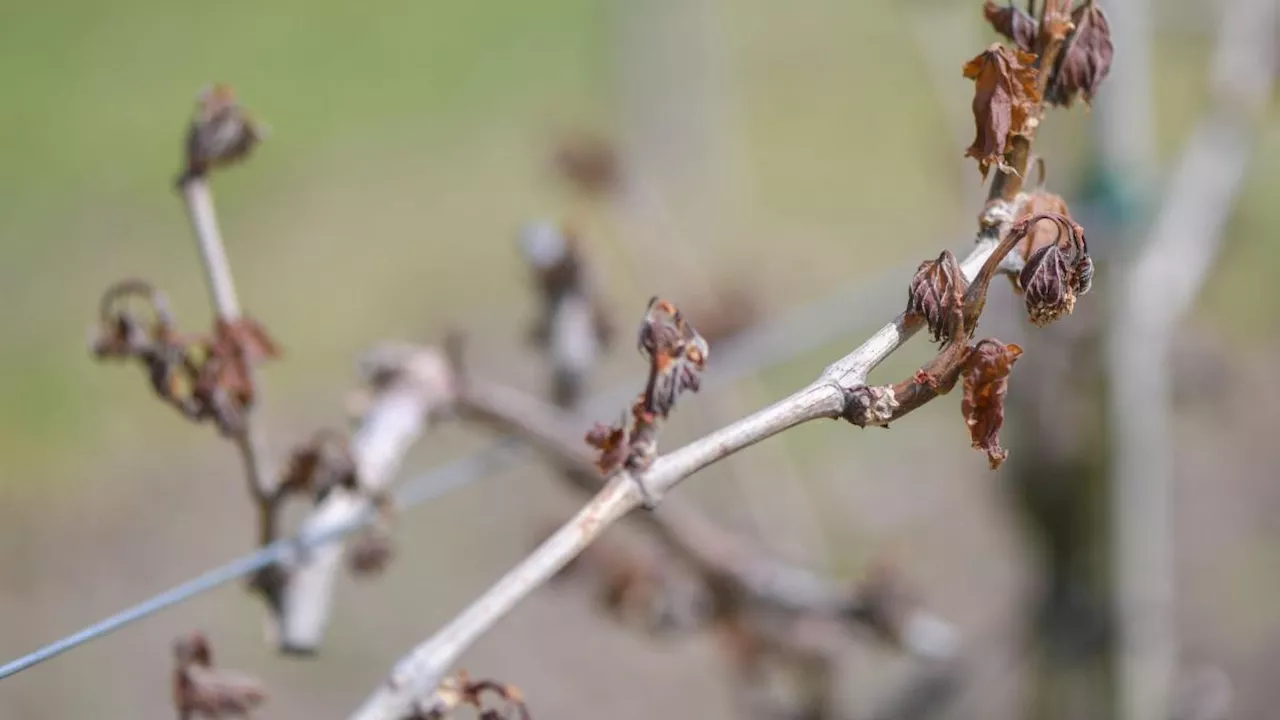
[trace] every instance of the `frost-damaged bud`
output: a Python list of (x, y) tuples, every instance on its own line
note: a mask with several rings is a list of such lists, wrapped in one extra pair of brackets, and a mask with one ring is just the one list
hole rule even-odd
[(1013, 40), (1019, 49), (1026, 52), (1032, 52), (1038, 31), (1037, 22), (1033, 17), (1012, 3), (1002, 6), (991, 0), (986, 0), (983, 10), (984, 16), (996, 31), (1008, 39)]
[(556, 168), (568, 183), (584, 194), (591, 196), (602, 196), (616, 191), (621, 183), (621, 165), (616, 149), (607, 139), (585, 132), (580, 132), (564, 137), (556, 147), (553, 160)]
[(951, 341), (956, 329), (963, 323), (963, 297), (968, 284), (954, 254), (945, 249), (936, 260), (922, 262), (910, 284), (906, 313), (921, 317), (926, 321), (933, 341)]
[(995, 339), (982, 339), (970, 351), (961, 370), (964, 381), (964, 390), (961, 409), (970, 433), (973, 447), (984, 450), (993, 469), (998, 468), (1007, 457), (1007, 451), (999, 445), (999, 432), (1004, 422), (1004, 402), (1008, 389), (1008, 378), (1013, 365), (1023, 352), (1020, 346), (1013, 344), (1006, 345)]
[(1051, 104), (1070, 107), (1077, 95), (1081, 95), (1086, 103), (1090, 103), (1110, 69), (1114, 54), (1114, 48), (1108, 21), (1104, 12), (1095, 2), (1086, 1), (1072, 12), (1071, 21), (1075, 28), (1058, 60), (1054, 74), (1046, 91), (1046, 100)]
[(176, 663), (174, 676), (173, 699), (179, 718), (202, 717), (211, 719), (231, 717), (248, 717), (251, 711), (267, 698), (264, 686), (258, 680), (238, 672), (213, 668), (211, 648), (206, 637), (201, 632), (194, 632), (174, 642), (173, 646)]
[(671, 303), (654, 296), (650, 302), (638, 334), (638, 348), (650, 358), (650, 377), (645, 393), (645, 410), (663, 418), (667, 417), (680, 394), (686, 390), (697, 392), (700, 386), (700, 373), (704, 370), (709, 353), (709, 345)]
[(358, 576), (372, 576), (381, 573), (389, 563), (394, 554), (394, 545), (390, 525), (384, 522), (376, 522), (356, 535), (347, 552), (347, 561), (352, 573)]
[(850, 615), (870, 628), (885, 641), (897, 645), (901, 644), (905, 620), (919, 603), (916, 593), (911, 590), (897, 567), (881, 561), (871, 567), (855, 591), (855, 600), (850, 611)]
[(186, 143), (186, 168), (179, 180), (179, 184), (191, 178), (203, 176), (211, 169), (228, 165), (244, 159), (265, 135), (264, 131), (238, 103), (233, 88), (225, 84), (219, 83), (203, 89), (197, 98), (197, 108), (189, 128)]
[(277, 487), (281, 496), (294, 493), (304, 493), (312, 495), (316, 502), (323, 500), (332, 489), (339, 486), (354, 490), (358, 485), (355, 462), (351, 455), (348, 440), (343, 434), (331, 429), (323, 429), (315, 433), (310, 440), (294, 448), (285, 466)]
[(978, 160), (980, 171), (985, 179), (991, 164), (1007, 169), (1004, 159), (1012, 136), (1025, 135), (1032, 131), (1038, 121), (1036, 114), (1040, 98), (1036, 82), (1035, 55), (993, 44), (985, 51), (968, 62), (964, 68), (964, 76), (975, 81), (975, 95), (972, 105), (977, 135), (965, 154)]
[(1068, 217), (1057, 213), (1041, 213), (1027, 217), (1015, 224), (1010, 232), (1025, 235), (1041, 220), (1051, 220), (1059, 232), (1054, 241), (1035, 250), (1028, 259), (1018, 279), (1018, 286), (1023, 290), (1030, 320), (1038, 326), (1043, 326), (1073, 311), (1077, 296), (1087, 293), (1091, 286), (1094, 265), (1089, 255), (1083, 229)]
[(624, 463), (630, 453), (629, 435), (625, 418), (616, 427), (597, 422), (585, 437), (586, 442), (600, 451), (596, 464), (601, 473), (607, 475), (620, 468)]
[(865, 427), (869, 425), (887, 427), (899, 405), (892, 386), (869, 386), (863, 385), (844, 391), (844, 405), (841, 417), (860, 427)]
[[(460, 670), (456, 676), (445, 678), (429, 698), (419, 701), (418, 707), (404, 720), (443, 720), (454, 716), (454, 711), (465, 706), (473, 709), (480, 720), (529, 720), (530, 716), (524, 702), (523, 694), (517, 687), (488, 680), (472, 681), (466, 670)], [(495, 702), (486, 700), (486, 696), (493, 698)]]

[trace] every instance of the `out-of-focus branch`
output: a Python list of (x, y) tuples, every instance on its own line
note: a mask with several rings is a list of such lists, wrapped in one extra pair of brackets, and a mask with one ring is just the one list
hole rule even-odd
[[(773, 435), (811, 420), (839, 418), (844, 411), (846, 391), (865, 385), (867, 374), (906, 342), (921, 327), (920, 319), (901, 314), (851, 353), (828, 366), (816, 381), (790, 396), (666, 455), (660, 456), (644, 472), (621, 471), (609, 479), (603, 489), (565, 525), (444, 628), (397, 663), (390, 676), (351, 717), (355, 720), (395, 720), (432, 692), (449, 666), (476, 640), (527, 595), (540, 586), (617, 521), (634, 510), (659, 501), (672, 488), (702, 468)], [(961, 264), (966, 277), (972, 279), (994, 251), (996, 243), (985, 237)]]
[(559, 407), (574, 407), (584, 394), (586, 377), (603, 349), (607, 349), (612, 339), (613, 329), (596, 291), (589, 265), (584, 262), (578, 240), (569, 229), (544, 222), (527, 226), (521, 234), (521, 249), (534, 274), (543, 309), (535, 324), (532, 339), (548, 353), (552, 367), (552, 397)]
[[(857, 622), (871, 622), (877, 619), (861, 612), (863, 598), (852, 585), (826, 579), (806, 569), (773, 559), (745, 540), (721, 528), (679, 498), (669, 498), (655, 511), (637, 517), (696, 568), (734, 586), (755, 602), (793, 612), (841, 616)], [(459, 413), (490, 425), (496, 429), (523, 438), (572, 472), (583, 490), (596, 491), (604, 483), (596, 468), (594, 456), (573, 430), (575, 419), (519, 391), (471, 380), (458, 393), (457, 406)], [(908, 619), (901, 638), (907, 650), (925, 657), (945, 656), (952, 650), (952, 632), (943, 621), (922, 616)]]
[[(208, 176), (210, 169), (240, 161), (256, 146), (262, 135), (261, 130), (237, 103), (232, 88), (223, 84), (204, 89), (199, 95), (197, 109), (188, 131), (186, 146), (185, 169), (178, 182), (196, 239), (212, 304), (219, 321), (232, 325), (241, 318), (241, 310), (229, 262), (216, 216)], [(265, 545), (276, 538), (276, 498), (274, 474), (266, 464), (265, 439), (250, 413), (246, 411), (234, 439), (241, 454), (249, 487), (259, 513), (259, 543)], [(250, 367), (256, 406), (262, 402), (261, 382)]]
[[(349, 453), (354, 472), (354, 483), (324, 488), (322, 500), (303, 523), (299, 536), (304, 538), (329, 533), (356, 520), (360, 516), (375, 512), (378, 502), (386, 496), (405, 453), (424, 431), (432, 413), (448, 407), (452, 401), (454, 381), (447, 360), (435, 349), (403, 344), (390, 344), (374, 348), (360, 361), (359, 372), (368, 391), (359, 404), (359, 423), (349, 439)], [(297, 654), (311, 654), (318, 648), (328, 621), (334, 588), (341, 565), (343, 543), (331, 542), (309, 551), (287, 570), (283, 592), (278, 643), (282, 651)]]
[(1212, 74), (1211, 110), (1194, 132), (1182, 154), (1148, 238), (1132, 265), (1116, 277), (1118, 301), (1109, 331), (1110, 410), (1115, 426), (1113, 530), (1118, 548), (1115, 575), (1120, 633), (1120, 713), (1123, 720), (1163, 720), (1169, 717), (1177, 653), (1171, 532), (1176, 445), (1173, 441), (1169, 350), (1223, 246), (1225, 225), (1234, 206), (1272, 90), (1277, 60), (1276, 3), (1272, 0), (1237, 0), (1225, 4)]

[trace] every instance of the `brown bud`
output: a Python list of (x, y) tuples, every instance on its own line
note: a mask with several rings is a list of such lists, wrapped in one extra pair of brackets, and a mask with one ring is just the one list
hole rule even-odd
[(1071, 270), (1060, 248), (1055, 243), (1041, 248), (1030, 257), (1019, 278), (1019, 283), (1024, 290), (1029, 317), (1036, 326), (1044, 326), (1061, 316), (1072, 312), (1075, 304), (1075, 295), (1070, 286), (1069, 278)]
[(946, 249), (936, 260), (923, 262), (910, 282), (907, 313), (923, 318), (927, 324), (933, 341), (950, 341), (956, 330), (963, 322), (963, 297), (968, 284), (953, 253)]
[(197, 109), (189, 129), (186, 143), (187, 167), (179, 182), (184, 182), (189, 178), (202, 176), (213, 168), (227, 165), (244, 159), (261, 140), (265, 132), (238, 103), (234, 91), (229, 85), (218, 83), (201, 91), (197, 103)]
[(1058, 60), (1054, 74), (1046, 91), (1046, 99), (1049, 103), (1070, 107), (1078, 93), (1087, 104), (1091, 102), (1099, 87), (1109, 72), (1115, 54), (1108, 21), (1101, 7), (1096, 2), (1084, 2), (1072, 12), (1071, 21), (1075, 28)]
[(621, 181), (620, 161), (616, 150), (607, 139), (585, 132), (580, 132), (564, 137), (556, 147), (554, 155), (555, 167), (566, 181), (577, 190), (587, 195), (598, 196), (610, 193), (618, 189)]
[(1029, 317), (1036, 326), (1043, 326), (1073, 311), (1076, 298), (1090, 290), (1094, 265), (1087, 252), (1087, 245), (1082, 228), (1067, 217), (1053, 213), (1043, 213), (1026, 218), (1015, 226), (1015, 231), (1024, 233), (1039, 220), (1053, 220), (1059, 232), (1057, 240), (1034, 251), (1028, 259), (1018, 279), (1018, 285), (1024, 292)]
[(696, 392), (700, 389), (700, 374), (705, 368), (709, 353), (709, 345), (672, 303), (653, 297), (637, 335), (640, 350), (650, 357), (650, 376), (644, 398), (644, 409), (664, 419), (673, 408), (676, 400), (685, 390)]
[(630, 452), (630, 444), (624, 420), (617, 426), (611, 426), (600, 423), (596, 423), (586, 435), (585, 439), (588, 444), (598, 449), (600, 453), (597, 463), (597, 467), (602, 474), (609, 474), (621, 467), (626, 460)]
[(356, 535), (348, 550), (347, 559), (351, 571), (358, 576), (370, 576), (379, 574), (386, 568), (394, 554), (393, 540), (389, 525), (384, 522), (375, 522)]

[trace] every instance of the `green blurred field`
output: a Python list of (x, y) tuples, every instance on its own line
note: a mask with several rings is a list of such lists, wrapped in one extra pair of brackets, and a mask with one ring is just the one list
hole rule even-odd
[[(517, 224), (537, 215), (565, 215), (574, 209), (545, 167), (549, 141), (559, 129), (584, 125), (609, 129), (615, 118), (616, 24), (607, 3), (576, 0), (531, 3), (262, 3), (56, 2), (7, 9), (0, 27), (0, 84), (7, 89), (0, 145), (0, 280), (9, 308), (0, 318), (0, 444), (5, 486), (73, 482), (118, 423), (139, 422), (140, 388), (121, 381), (124, 371), (93, 366), (83, 348), (96, 297), (105, 284), (129, 274), (150, 277), (173, 295), (181, 318), (199, 327), (207, 316), (185, 218), (169, 182), (175, 172), (181, 130), (196, 89), (214, 78), (233, 82), (273, 133), (253, 162), (217, 179), (217, 200), (246, 305), (271, 325), (292, 353), (271, 374), (272, 387), (286, 395), (340, 380), (354, 351), (380, 334), (421, 336), (479, 315), (511, 313), (527, 299), (509, 239)], [(904, 17), (893, 3), (805, 3), (789, 9), (760, 1), (724, 4), (729, 51), (752, 180), (736, 217), (711, 221), (723, 234), (703, 240), (704, 258), (767, 275), (771, 302), (787, 303), (888, 262), (906, 262), (967, 229), (977, 172), (959, 165), (960, 150), (947, 126), (958, 110), (943, 107)], [(1280, 266), (1280, 208), (1269, 200), (1280, 186), (1280, 133), (1273, 128), (1261, 146), (1224, 268), (1211, 287), (1206, 305), (1237, 342), (1275, 333), (1269, 279)], [(1161, 35), (1158, 64), (1159, 145), (1166, 154), (1177, 151), (1205, 97), (1203, 40), (1177, 28)], [(1046, 145), (1053, 177), (1065, 180), (1086, 162), (1084, 112), (1052, 117)], [(608, 251), (616, 236), (607, 211), (588, 218), (623, 297), (645, 297), (623, 253)], [(934, 3), (940, 27), (960, 27), (982, 39), (965, 3)], [(941, 39), (956, 49), (955, 96), (965, 97), (959, 42)]]

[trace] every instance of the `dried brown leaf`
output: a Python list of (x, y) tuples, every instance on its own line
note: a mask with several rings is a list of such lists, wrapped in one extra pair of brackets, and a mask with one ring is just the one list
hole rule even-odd
[(198, 717), (210, 718), (245, 717), (266, 699), (267, 695), (263, 683), (240, 672), (213, 668), (211, 647), (203, 633), (194, 632), (174, 642), (176, 666), (174, 677), (174, 703), (180, 720)]
[(1029, 52), (1033, 50), (1038, 30), (1036, 20), (1011, 2), (1002, 6), (991, 0), (986, 0), (983, 10), (984, 16), (996, 31), (1008, 39), (1012, 40), (1021, 51)]
[(975, 95), (972, 106), (976, 127), (976, 138), (965, 154), (978, 160), (980, 170), (985, 178), (991, 165), (1006, 168), (1004, 157), (1012, 137), (1030, 133), (1038, 121), (1036, 115), (1040, 97), (1036, 84), (1035, 55), (993, 44), (985, 51), (968, 62), (964, 68), (964, 76), (975, 81)]
[(970, 350), (961, 371), (964, 381), (964, 392), (961, 409), (971, 436), (973, 447), (985, 450), (992, 469), (998, 468), (1007, 457), (1007, 451), (999, 445), (999, 432), (1004, 422), (1004, 402), (1008, 389), (1008, 379), (1013, 365), (1023, 352), (1020, 346), (1013, 344), (1006, 344), (994, 339), (982, 339)]
[(1070, 107), (1078, 95), (1087, 103), (1091, 103), (1098, 89), (1108, 74), (1114, 57), (1114, 47), (1108, 20), (1102, 8), (1095, 2), (1087, 1), (1074, 10), (1070, 17), (1075, 29), (1058, 61), (1046, 92), (1046, 100), (1055, 105)]

